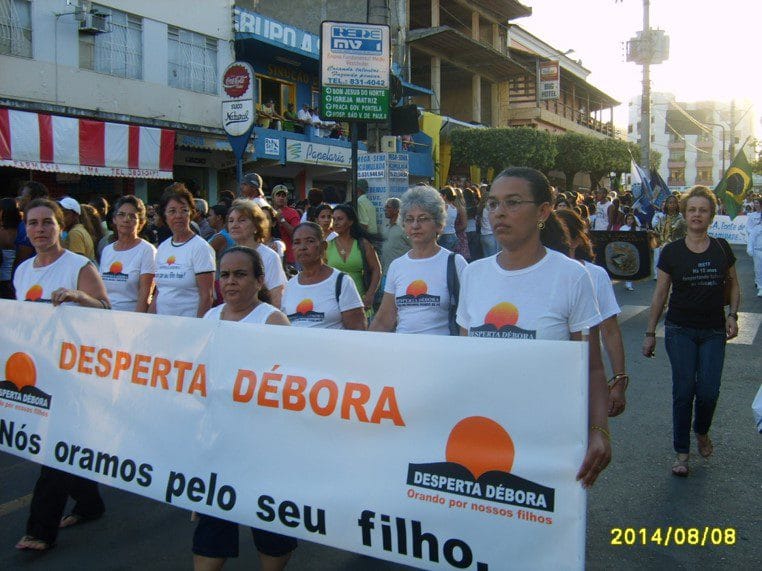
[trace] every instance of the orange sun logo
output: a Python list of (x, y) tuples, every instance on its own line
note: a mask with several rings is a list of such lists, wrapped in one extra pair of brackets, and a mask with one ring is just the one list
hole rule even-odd
[(446, 445), (446, 460), (466, 467), (476, 479), (486, 472), (497, 470), (509, 473), (513, 465), (515, 453), (514, 443), (506, 430), (496, 422), (488, 418), (479, 416), (474, 416), (463, 419), (455, 425), (451, 432)]
[(416, 280), (411, 282), (407, 288), (406, 294), (411, 296), (418, 297), (427, 293), (427, 285), (425, 281), (421, 280)]
[(112, 263), (109, 269), (109, 272), (113, 274), (119, 274), (121, 273), (123, 268), (123, 264), (118, 261), (114, 261), (116, 262)]
[(30, 356), (22, 352), (18, 352), (11, 355), (6, 362), (5, 371), (5, 378), (14, 383), (19, 390), (23, 389), (26, 386), (34, 386), (36, 382), (36, 368), (34, 362)]
[(304, 299), (298, 304), (296, 308), (296, 312), (300, 314), (305, 315), (313, 310), (314, 306), (311, 299)]
[(174, 264), (176, 260), (176, 257), (174, 256), (169, 256), (166, 261), (167, 264), (170, 265)]
[(42, 298), (43, 289), (40, 285), (36, 284), (29, 288), (26, 294), (25, 299), (27, 301), (37, 301)]
[(517, 308), (512, 304), (508, 302), (501, 302), (491, 308), (489, 312), (486, 314), (484, 323), (492, 325), (499, 329), (507, 325), (514, 325), (517, 323), (519, 315)]

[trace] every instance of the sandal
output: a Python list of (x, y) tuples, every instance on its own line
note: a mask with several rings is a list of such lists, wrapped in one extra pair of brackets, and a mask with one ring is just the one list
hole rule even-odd
[(711, 456), (713, 452), (713, 444), (711, 440), (707, 434), (703, 435), (696, 433), (696, 437), (699, 454), (704, 458), (707, 458)]
[(40, 552), (48, 550), (55, 546), (54, 544), (34, 537), (29, 535), (25, 535), (19, 540), (15, 546), (16, 549), (23, 550), (39, 551)]
[(689, 454), (678, 454), (677, 457), (672, 466), (672, 474), (679, 477), (687, 477), (689, 473)]

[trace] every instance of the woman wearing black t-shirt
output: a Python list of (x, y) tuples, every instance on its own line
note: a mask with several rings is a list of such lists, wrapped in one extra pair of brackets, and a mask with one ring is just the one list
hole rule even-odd
[[(705, 459), (712, 454), (713, 444), (708, 434), (719, 393), (726, 341), (738, 335), (737, 313), (740, 300), (740, 291), (735, 268), (735, 257), (726, 240), (709, 237), (707, 231), (716, 212), (717, 202), (711, 190), (703, 186), (694, 186), (681, 200), (680, 206), (687, 225), (686, 238), (665, 245), (659, 258), (657, 283), (651, 304), (649, 322), (642, 349), (646, 357), (654, 356), (655, 330), (671, 285), (672, 291), (665, 321), (665, 344), (672, 368), (673, 394), (673, 440), (677, 457), (672, 467), (672, 473), (677, 476), (687, 476), (689, 469), (690, 430), (692, 411), (695, 402), (694, 430), (699, 452)], [(730, 285), (730, 312), (726, 319), (724, 311), (724, 294), (726, 279)]]

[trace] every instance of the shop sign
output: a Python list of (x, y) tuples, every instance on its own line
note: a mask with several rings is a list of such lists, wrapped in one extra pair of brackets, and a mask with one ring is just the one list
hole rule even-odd
[(265, 155), (274, 156), (280, 156), (280, 139), (276, 138), (265, 138), (264, 143)]
[(389, 114), (390, 59), (389, 36), (389, 26), (381, 25), (324, 21), (321, 26), (321, 117), (347, 121), (387, 121)]
[(250, 65), (244, 62), (234, 62), (227, 67), (222, 77), (222, 90), (223, 94), (222, 109), (222, 119), (223, 127), (227, 134), (232, 137), (244, 136), (252, 128), (254, 121), (254, 74)]
[(241, 34), (245, 34), (270, 44), (284, 47), (292, 51), (310, 56), (316, 60), (319, 52), (319, 42), (318, 37), (303, 30), (246, 10), (234, 7), (234, 31)]
[(310, 164), (343, 167), (347, 168), (351, 167), (351, 149), (348, 147), (342, 147), (289, 139), (287, 141), (286, 158), (288, 162), (292, 162)]

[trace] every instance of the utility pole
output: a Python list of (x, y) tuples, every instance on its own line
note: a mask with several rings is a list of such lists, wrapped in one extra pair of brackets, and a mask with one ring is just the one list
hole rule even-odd
[(730, 109), (729, 134), (729, 157), (731, 161), (735, 159), (735, 128), (736, 124), (735, 115), (735, 100), (731, 98)]
[(643, 0), (643, 30), (637, 33), (637, 37), (630, 39), (627, 43), (627, 61), (642, 65), (643, 71), (640, 128), (640, 138), (641, 158), (640, 163), (645, 172), (650, 172), (651, 124), (651, 98), (650, 65), (662, 63), (668, 58), (669, 40), (665, 33), (661, 30), (650, 30), (650, 0)]
[(644, 44), (646, 55), (643, 65), (643, 71), (641, 109), (641, 165), (645, 173), (650, 173), (650, 151), (651, 125), (650, 121), (651, 115), (650, 59), (650, 54), (652, 49), (649, 32), (650, 30), (650, 0), (643, 0), (643, 24)]

